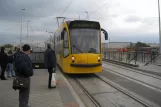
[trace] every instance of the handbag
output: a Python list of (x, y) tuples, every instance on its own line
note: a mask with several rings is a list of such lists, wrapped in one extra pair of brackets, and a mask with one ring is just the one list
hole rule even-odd
[(30, 78), (19, 77), (15, 77), (13, 81), (13, 87), (12, 88), (16, 90), (17, 89), (19, 89), (26, 88), (26, 89), (30, 87)]

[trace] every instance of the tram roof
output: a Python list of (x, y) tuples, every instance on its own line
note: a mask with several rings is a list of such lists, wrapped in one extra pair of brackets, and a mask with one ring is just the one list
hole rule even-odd
[(95, 23), (99, 25), (98, 28), (100, 27), (100, 23), (96, 21), (83, 20), (74, 20), (72, 21), (64, 21), (61, 26), (56, 30), (56, 32), (60, 30), (61, 30), (62, 27), (61, 27), (63, 24), (67, 24), (68, 27), (70, 27), (70, 25), (76, 22), (90, 22)]

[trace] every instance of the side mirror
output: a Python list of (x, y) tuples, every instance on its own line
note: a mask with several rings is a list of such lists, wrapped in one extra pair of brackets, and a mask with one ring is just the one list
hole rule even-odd
[(64, 31), (62, 31), (61, 34), (61, 40), (64, 40)]
[(107, 31), (101, 28), (101, 32), (102, 30), (105, 36), (105, 40), (108, 40), (108, 35)]

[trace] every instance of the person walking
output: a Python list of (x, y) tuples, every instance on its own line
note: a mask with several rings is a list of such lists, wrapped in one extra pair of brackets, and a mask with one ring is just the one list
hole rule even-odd
[(30, 77), (33, 76), (33, 70), (31, 61), (28, 55), (30, 54), (30, 46), (27, 44), (26, 44), (22, 47), (23, 51), (24, 52), (19, 51), (21, 52), (17, 53), (15, 60), (15, 70), (16, 68), (15, 72), (17, 77), (21, 77), (26, 78), (29, 80), (29, 87), (27, 88), (23, 88), (19, 89), (19, 107), (31, 107), (29, 106), (28, 105), (30, 90)]
[(47, 67), (49, 75), (48, 84), (48, 88), (50, 89), (51, 88), (55, 88), (51, 86), (52, 74), (53, 73), (55, 73), (56, 69), (56, 59), (55, 50), (54, 52), (51, 48), (51, 44), (47, 44), (47, 48), (44, 54), (44, 62), (46, 67)]
[(7, 72), (7, 76), (9, 79), (10, 75), (11, 72), (13, 78), (15, 75), (13, 68), (14, 54), (13, 56), (12, 50), (9, 50), (8, 55), (8, 59)]
[(7, 61), (8, 57), (4, 50), (6, 49), (3, 47), (1, 47), (0, 58), (1, 74), (0, 76), (1, 80), (6, 80), (5, 76), (5, 72), (7, 65)]

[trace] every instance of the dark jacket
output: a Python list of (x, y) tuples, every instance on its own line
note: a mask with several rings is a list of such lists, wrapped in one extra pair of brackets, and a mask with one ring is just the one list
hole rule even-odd
[(49, 68), (56, 68), (56, 59), (55, 52), (51, 49), (49, 48), (45, 51), (44, 56), (44, 62), (46, 67)]
[(12, 56), (14, 56), (13, 60), (15, 61), (16, 57), (20, 52), (21, 51), (14, 53), (14, 55)]
[(31, 61), (27, 54), (26, 54), (23, 52), (19, 52), (16, 56), (15, 63), (15, 67), (16, 71), (15, 72), (17, 76), (22, 77), (29, 77), (33, 75), (33, 70)]
[(2, 67), (6, 67), (8, 62), (7, 63), (8, 58), (7, 54), (3, 51), (5, 50), (1, 50), (0, 55), (0, 64)]
[(10, 55), (9, 57), (8, 55), (8, 63), (13, 63), (14, 57), (14, 55)]

